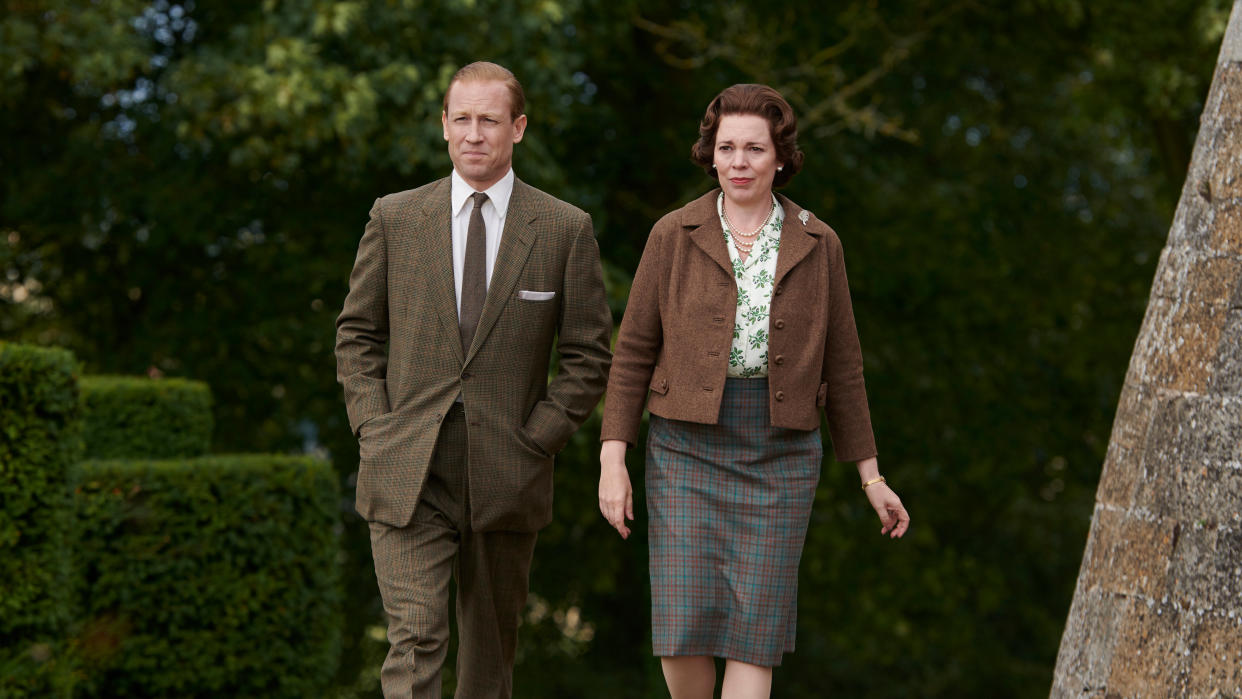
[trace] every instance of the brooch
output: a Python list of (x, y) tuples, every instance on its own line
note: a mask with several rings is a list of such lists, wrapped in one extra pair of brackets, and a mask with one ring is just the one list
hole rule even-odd
[(802, 210), (798, 215), (798, 217), (804, 226), (807, 225), (810, 216), (810, 212), (806, 210)]

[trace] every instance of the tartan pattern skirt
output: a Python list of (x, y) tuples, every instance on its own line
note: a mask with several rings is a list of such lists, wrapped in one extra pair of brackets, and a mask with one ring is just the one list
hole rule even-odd
[(822, 461), (823, 449), (819, 432), (774, 428), (770, 424), (767, 379), (726, 379), (718, 425), (699, 424), (651, 416), (647, 445), (646, 477), (654, 655), (662, 657), (696, 655), (722, 657), (768, 667), (780, 665), (783, 654), (794, 651), (798, 568)]

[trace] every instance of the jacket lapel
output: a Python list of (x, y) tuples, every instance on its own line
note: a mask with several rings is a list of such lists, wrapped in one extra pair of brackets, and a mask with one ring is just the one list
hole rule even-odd
[(779, 284), (788, 272), (810, 253), (816, 247), (818, 235), (822, 235), (821, 225), (810, 212), (804, 210), (782, 195), (777, 195), (777, 199), (783, 209), (785, 215), (781, 232), (774, 283)]
[(427, 270), (430, 306), (436, 309), (442, 325), (454, 341), (447, 343), (458, 360), (462, 361), (462, 351), (459, 339), (458, 320), (452, 247), (451, 179), (446, 178), (439, 181), (434, 189), (424, 200), (420, 219), (416, 226), (423, 244), (418, 247), (423, 264), (419, 266)]
[(715, 189), (687, 205), (683, 221), (683, 227), (693, 228), (689, 235), (692, 241), (732, 277), (733, 268), (724, 238), (724, 232), (715, 205), (720, 189)]
[(512, 295), (536, 237), (532, 224), (538, 216), (532, 204), (528, 185), (515, 178), (500, 245), (488, 288), (487, 296), (470, 350), (466, 355), (465, 363), (469, 363), (494, 326), (502, 310)]

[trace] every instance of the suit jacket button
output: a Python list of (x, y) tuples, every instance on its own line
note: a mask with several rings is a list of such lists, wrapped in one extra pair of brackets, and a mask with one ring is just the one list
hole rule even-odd
[(783, 319), (776, 319), (773, 325), (777, 330), (785, 328), (785, 323)]
[(441, 413), (435, 413), (435, 418), (437, 422), (441, 422), (443, 421), (443, 417)]
[(661, 389), (667, 389), (667, 382), (666, 380), (662, 380), (661, 379), (660, 384)]
[(783, 286), (778, 284), (775, 288), (774, 291), (775, 295), (779, 295), (781, 294), (783, 290)]
[(774, 396), (776, 401), (780, 402), (784, 400), (784, 395), (783, 391), (780, 390), (776, 391), (775, 396)]
[(782, 365), (784, 360), (783, 359), (783, 355), (776, 355), (774, 359), (774, 364), (778, 365)]
[(463, 380), (470, 379), (472, 376), (470, 372), (464, 372), (460, 375)]

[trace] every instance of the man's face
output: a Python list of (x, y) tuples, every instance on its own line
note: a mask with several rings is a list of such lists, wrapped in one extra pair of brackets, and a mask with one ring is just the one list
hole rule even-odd
[(449, 153), (455, 168), (465, 181), (477, 191), (484, 191), (504, 176), (511, 166), (513, 145), (522, 140), (527, 120), (524, 114), (513, 120), (510, 115), (510, 99), (508, 89), (502, 81), (459, 81), (450, 86), (446, 110), (442, 115), (443, 130)]

